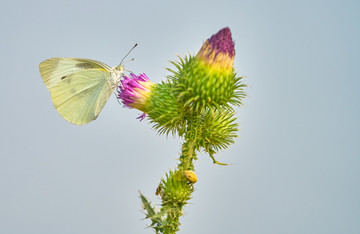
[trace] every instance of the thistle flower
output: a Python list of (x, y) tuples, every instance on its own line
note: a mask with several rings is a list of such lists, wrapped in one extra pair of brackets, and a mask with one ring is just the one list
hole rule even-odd
[(144, 112), (141, 116), (137, 117), (142, 120), (145, 118), (147, 110), (146, 103), (150, 96), (152, 89), (154, 85), (145, 74), (136, 75), (131, 72), (130, 77), (125, 76), (118, 88), (118, 94), (117, 98), (121, 100), (125, 107), (137, 109)]
[(234, 42), (233, 42), (230, 29), (227, 27), (222, 29), (217, 33), (210, 37), (203, 45), (197, 55), (199, 59), (211, 67), (209, 68), (214, 70), (217, 69), (222, 71), (227, 70), (231, 70), (233, 66), (234, 57), (235, 55)]
[(173, 88), (169, 83), (153, 84), (145, 74), (141, 74), (138, 76), (134, 74), (130, 74), (130, 77), (125, 76), (118, 88), (118, 97), (126, 107), (138, 109), (144, 113), (137, 118), (143, 120), (147, 114), (153, 124), (154, 122), (154, 128), (159, 130), (159, 133), (163, 133), (167, 134), (171, 132), (173, 134), (182, 132), (185, 124), (181, 114), (182, 112), (177, 102)]
[(230, 106), (228, 104), (241, 105), (241, 98), (245, 96), (242, 90), (243, 85), (239, 83), (242, 77), (238, 77), (234, 71), (233, 64), (235, 54), (234, 45), (229, 28), (224, 28), (206, 40), (196, 56), (185, 57), (185, 59), (180, 58), (180, 63), (172, 62), (179, 71), (174, 71), (169, 69), (173, 74), (171, 78), (177, 86), (177, 90), (179, 99), (184, 105), (198, 111), (206, 107)]

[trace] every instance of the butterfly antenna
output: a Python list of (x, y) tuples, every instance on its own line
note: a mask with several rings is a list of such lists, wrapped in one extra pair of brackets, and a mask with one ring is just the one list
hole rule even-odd
[(124, 60), (131, 52), (138, 44), (136, 43), (124, 57), (121, 61), (120, 64), (121, 65)]

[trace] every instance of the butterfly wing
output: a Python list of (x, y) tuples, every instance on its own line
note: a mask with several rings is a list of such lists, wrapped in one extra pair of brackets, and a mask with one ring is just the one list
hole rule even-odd
[(67, 120), (72, 123), (82, 125), (96, 119), (102, 109), (113, 91), (113, 85), (111, 80), (110, 67), (98, 61), (85, 59), (61, 58), (54, 58), (45, 61), (40, 64), (40, 72), (46, 85), (50, 92), (53, 103), (58, 112)]
[(95, 60), (76, 58), (52, 58), (42, 62), (39, 66), (40, 72), (44, 82), (49, 90), (58, 82), (61, 81), (61, 78), (75, 73), (81, 71), (91, 69), (104, 69), (109, 71), (112, 69), (107, 65)]

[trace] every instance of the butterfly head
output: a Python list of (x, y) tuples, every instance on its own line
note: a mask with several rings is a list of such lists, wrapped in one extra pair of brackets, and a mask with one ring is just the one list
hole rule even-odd
[(124, 66), (120, 64), (121, 65), (119, 65), (115, 67), (114, 66), (114, 70), (115, 70), (119, 73), (121, 73), (119, 74), (123, 73), (124, 69)]

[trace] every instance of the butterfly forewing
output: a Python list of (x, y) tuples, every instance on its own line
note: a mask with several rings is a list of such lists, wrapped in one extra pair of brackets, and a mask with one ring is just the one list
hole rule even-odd
[(95, 60), (76, 58), (52, 58), (42, 62), (39, 66), (41, 75), (43, 79), (44, 83), (45, 83), (49, 90), (58, 82), (65, 77), (80, 71), (91, 69), (104, 69), (109, 71), (112, 69), (107, 65)]

